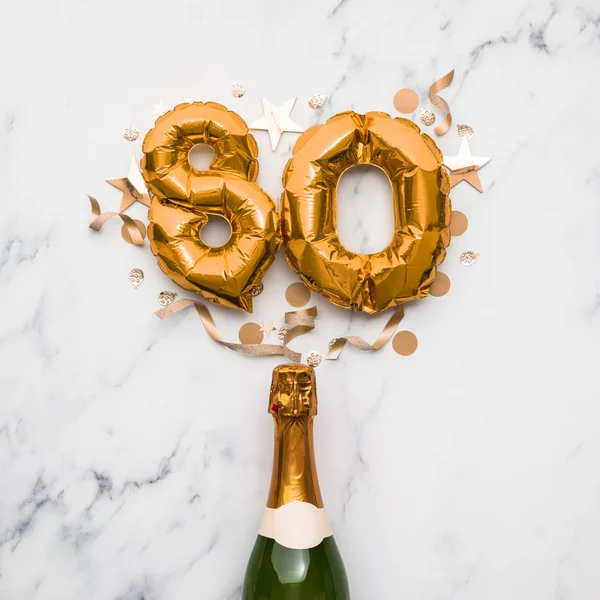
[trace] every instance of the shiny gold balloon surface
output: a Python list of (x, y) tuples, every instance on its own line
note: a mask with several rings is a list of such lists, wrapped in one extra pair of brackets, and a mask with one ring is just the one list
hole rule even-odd
[[(154, 195), (150, 206), (148, 235), (151, 247), (162, 270), (176, 283), (185, 289), (199, 293), (216, 304), (240, 308), (251, 313), (253, 293), (272, 262), (280, 244), (278, 217), (274, 203), (255, 182), (258, 172), (257, 145), (242, 118), (217, 103), (196, 103), (178, 106), (158, 119), (154, 128), (146, 135), (143, 145), (142, 172), (149, 189)], [(231, 237), (224, 246), (216, 248), (206, 245), (200, 237), (200, 231), (207, 222), (209, 213), (226, 218), (231, 226)], [(197, 144), (208, 144), (214, 149), (214, 157), (209, 170), (203, 171), (194, 168), (189, 161), (190, 150)]]
[[(349, 111), (335, 116), (322, 125), (318, 125), (306, 131), (298, 140), (283, 175), (284, 190), (281, 209), (282, 231), (288, 263), (312, 290), (320, 292), (334, 304), (369, 313), (376, 313), (410, 300), (425, 297), (435, 277), (436, 266), (444, 260), (450, 237), (449, 227), (451, 213), (448, 176), (442, 167), (442, 153), (430, 137), (421, 133), (417, 125), (404, 118), (392, 118), (385, 113), (373, 112), (362, 115)], [(370, 164), (381, 168), (388, 176), (392, 185), (394, 216), (394, 234), (391, 244), (383, 251), (371, 254), (353, 253), (343, 246), (336, 231), (337, 217), (336, 189), (341, 175), (356, 164)]]

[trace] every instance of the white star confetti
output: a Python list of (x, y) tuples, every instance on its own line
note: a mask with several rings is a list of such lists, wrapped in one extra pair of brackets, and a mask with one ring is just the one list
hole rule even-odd
[(302, 133), (305, 130), (291, 119), (290, 114), (296, 101), (296, 97), (292, 97), (280, 106), (276, 106), (265, 98), (262, 99), (264, 115), (249, 125), (250, 129), (267, 130), (271, 142), (272, 150), (275, 151), (284, 132)]

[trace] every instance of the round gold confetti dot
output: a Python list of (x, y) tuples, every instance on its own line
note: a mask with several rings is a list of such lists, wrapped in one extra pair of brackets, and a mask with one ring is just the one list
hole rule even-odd
[(308, 354), (307, 359), (307, 364), (312, 367), (316, 367), (321, 363), (322, 359), (322, 357), (320, 353), (316, 351), (312, 351)]
[(254, 298), (262, 293), (264, 289), (264, 285), (261, 283), (252, 288), (250, 293)]
[(142, 270), (138, 268), (135, 268), (131, 270), (129, 275), (130, 281), (136, 289), (144, 280), (144, 274)]
[(412, 354), (417, 350), (418, 344), (418, 340), (414, 333), (406, 330), (397, 333), (394, 337), (392, 343), (393, 348), (396, 353), (403, 356), (408, 356)]
[(473, 263), (477, 261), (479, 254), (479, 253), (472, 251), (465, 251), (467, 252), (463, 252), (460, 256), (460, 261), (463, 265), (468, 266), (472, 265)]
[(414, 90), (405, 88), (397, 92), (394, 98), (394, 106), (398, 112), (406, 114), (414, 112), (418, 106), (419, 100), (418, 96)]
[(171, 304), (175, 299), (176, 295), (176, 293), (169, 291), (162, 291), (158, 296), (158, 303), (162, 306), (167, 306)]
[(290, 330), (290, 327), (282, 326), (278, 331), (278, 338), (281, 343), (283, 344), (286, 333)]
[[(121, 231), (122, 238), (129, 244), (133, 244), (132, 240), (127, 227), (126, 224), (123, 224)], [(134, 219), (134, 222), (137, 224), (143, 239), (145, 239), (146, 235), (146, 227), (144, 223), (140, 220)]]
[(305, 287), (303, 283), (299, 282), (289, 285), (285, 293), (286, 299), (290, 305), (298, 308), (304, 306), (309, 302), (310, 298), (310, 291)]
[(457, 211), (453, 211), (451, 216), (451, 220), (450, 229), (452, 236), (459, 236), (465, 233), (468, 227), (468, 220), (466, 216), (461, 212)]
[(239, 333), (239, 338), (242, 344), (259, 344), (262, 342), (264, 334), (261, 330), (261, 325), (251, 322), (245, 324), (240, 328)]
[(132, 127), (127, 127), (122, 133), (123, 137), (128, 141), (134, 141), (138, 138), (139, 134), (139, 132), (136, 128)]
[(444, 273), (438, 272), (434, 281), (430, 289), (429, 294), (436, 297), (441, 297), (448, 293), (450, 289), (451, 285), (450, 278)]
[(434, 124), (436, 119), (436, 118), (435, 114), (431, 111), (422, 108), (420, 112), (420, 119), (422, 123), (426, 126), (430, 126)]
[(236, 98), (240, 98), (244, 96), (245, 92), (245, 88), (241, 83), (234, 81), (233, 83), (232, 81), (231, 91), (232, 95)]
[(320, 94), (316, 94), (312, 96), (309, 99), (308, 103), (310, 108), (315, 109), (321, 109), (324, 104), (326, 97), (325, 95)]
[(464, 138), (468, 140), (472, 139), (474, 135), (474, 131), (473, 128), (468, 125), (460, 124), (457, 125), (458, 135), (462, 138)]

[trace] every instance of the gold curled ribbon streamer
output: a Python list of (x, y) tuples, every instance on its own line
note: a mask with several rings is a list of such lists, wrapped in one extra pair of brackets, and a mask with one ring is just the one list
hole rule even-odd
[(448, 87), (452, 83), (454, 76), (454, 68), (451, 71), (436, 81), (430, 86), (429, 91), (430, 99), (431, 103), (444, 111), (445, 115), (442, 123), (435, 128), (435, 132), (440, 136), (445, 134), (449, 129), (452, 123), (452, 117), (449, 106), (446, 100), (438, 95), (438, 92)]
[(351, 336), (336, 338), (330, 344), (330, 348), (326, 358), (328, 360), (337, 360), (343, 349), (347, 343), (352, 345), (363, 351), (376, 351), (380, 349), (387, 343), (394, 333), (397, 327), (404, 315), (404, 310), (402, 306), (398, 306), (386, 324), (383, 330), (372, 345), (359, 336)]
[(135, 220), (125, 214), (118, 212), (108, 212), (102, 213), (98, 202), (93, 196), (87, 195), (90, 201), (92, 213), (92, 218), (89, 224), (90, 228), (96, 231), (100, 231), (104, 224), (114, 217), (119, 216), (122, 220), (129, 234), (132, 243), (136, 245), (144, 245), (145, 231), (141, 230)]
[[(306, 308), (296, 311), (285, 312), (285, 324), (294, 326), (286, 332), (283, 341), (283, 348), (289, 352), (294, 353), (287, 346), (292, 340), (314, 329), (315, 325), (315, 318), (317, 315), (317, 306)], [(285, 357), (290, 357), (285, 352), (284, 353)], [(299, 359), (295, 362), (300, 362), (301, 358), (301, 354)]]
[(222, 337), (207, 306), (199, 301), (188, 299), (180, 299), (163, 308), (157, 310), (154, 314), (161, 319), (165, 319), (189, 307), (194, 306), (205, 328), (211, 339), (233, 351), (246, 355), (263, 356), (271, 356), (282, 355), (294, 362), (300, 362), (302, 358), (301, 353), (293, 351), (287, 347), (287, 342), (302, 334), (314, 329), (314, 318), (317, 313), (316, 307), (285, 313), (285, 323), (295, 326), (286, 333), (283, 345), (267, 344), (247, 344), (227, 342)]

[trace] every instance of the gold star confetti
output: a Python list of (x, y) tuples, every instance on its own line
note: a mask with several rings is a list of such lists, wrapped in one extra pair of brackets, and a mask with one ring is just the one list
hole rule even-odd
[(325, 102), (326, 96), (321, 94), (315, 94), (309, 98), (308, 103), (309, 107), (313, 109), (318, 109), (322, 108)]
[(158, 303), (162, 306), (167, 306), (171, 304), (175, 299), (177, 294), (173, 292), (169, 291), (162, 291), (158, 296)]
[(264, 334), (265, 336), (270, 337), (272, 331), (274, 331), (277, 329), (273, 326), (273, 322), (269, 320), (265, 320), (261, 321), (261, 325), (262, 325), (260, 329)]
[(132, 284), (136, 289), (144, 280), (144, 274), (142, 270), (138, 268), (135, 268), (130, 271), (129, 278)]
[(268, 132), (273, 152), (277, 147), (282, 135), (285, 132), (301, 133), (305, 130), (291, 119), (290, 114), (296, 101), (296, 97), (292, 97), (280, 106), (276, 106), (266, 99), (262, 99), (264, 115), (249, 125), (249, 129), (265, 130)]
[(124, 178), (105, 180), (110, 184), (123, 192), (120, 210), (121, 213), (131, 206), (134, 202), (138, 201), (149, 207), (150, 203), (149, 194), (146, 185), (136, 161), (135, 158), (132, 158), (128, 176)]
[(450, 183), (452, 187), (464, 180), (480, 192), (483, 191), (478, 175), (478, 171), (489, 162), (492, 158), (472, 156), (470, 149), (468, 139), (463, 136), (458, 153), (454, 156), (444, 156), (443, 164), (450, 170)]
[(318, 351), (312, 351), (308, 354), (307, 359), (307, 364), (312, 367), (316, 367), (320, 364), (322, 360), (322, 356), (321, 355)]
[(246, 91), (245, 87), (240, 83), (236, 81), (233, 81), (231, 87), (231, 93), (235, 98), (239, 98), (243, 97)]
[(426, 126), (430, 126), (434, 124), (436, 118), (435, 114), (431, 111), (422, 108), (420, 111), (420, 119), (422, 123)]
[(472, 251), (465, 251), (460, 256), (460, 261), (464, 266), (469, 266), (475, 263), (478, 259), (479, 253)]
[(122, 135), (127, 141), (134, 141), (138, 138), (139, 134), (139, 132), (136, 128), (132, 127), (128, 127), (123, 130)]

